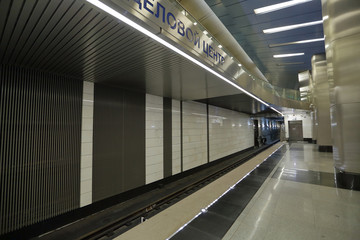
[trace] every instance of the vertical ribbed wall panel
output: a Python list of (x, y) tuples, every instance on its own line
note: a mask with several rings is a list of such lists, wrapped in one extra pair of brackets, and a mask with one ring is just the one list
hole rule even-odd
[(79, 199), (81, 132), (82, 92), (82, 82), (66, 77), (13, 66), (0, 65), (0, 140), (0, 234), (6, 233), (28, 225), (33, 224), (79, 207)]

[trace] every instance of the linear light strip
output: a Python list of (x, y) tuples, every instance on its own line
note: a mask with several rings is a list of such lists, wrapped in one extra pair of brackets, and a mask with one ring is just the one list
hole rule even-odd
[(270, 44), (269, 47), (274, 47), (285, 46), (289, 45), (302, 44), (316, 42), (323, 41), (326, 39), (324, 38), (317, 38), (315, 39), (302, 40), (298, 41), (284, 43), (274, 44)]
[(283, 54), (273, 55), (274, 58), (282, 58), (287, 57), (300, 56), (305, 54), (303, 53), (290, 53), (288, 54)]
[(269, 107), (269, 104), (242, 88), (226, 78), (221, 75), (204, 64), (185, 53), (180, 50), (164, 40), (146, 29), (143, 27), (132, 21), (113, 9), (101, 2), (97, 0), (86, 0), (90, 3), (94, 5), (120, 20), (132, 27), (136, 29), (155, 40), (161, 44), (165, 46), (184, 57), (199, 66), (231, 85), (236, 88), (253, 98), (265, 105)]
[(256, 9), (254, 9), (255, 14), (263, 14), (279, 10), (290, 7), (304, 3), (311, 1), (313, 0), (291, 0), (293, 1), (289, 1), (276, 4)]
[(275, 65), (280, 66), (284, 66), (293, 65), (297, 65), (304, 64), (304, 62), (287, 62), (285, 63), (279, 63)]
[(316, 21), (310, 22), (298, 24), (285, 26), (281, 27), (272, 28), (263, 30), (263, 31), (265, 34), (269, 34), (279, 32), (291, 30), (299, 28), (321, 24), (323, 23), (323, 20), (320, 20)]
[(280, 114), (282, 115), (280, 116), (284, 116), (282, 113), (273, 107), (270, 107), (270, 108)]

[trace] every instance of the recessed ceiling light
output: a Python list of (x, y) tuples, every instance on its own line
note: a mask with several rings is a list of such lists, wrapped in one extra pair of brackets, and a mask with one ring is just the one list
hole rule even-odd
[(279, 27), (268, 29), (263, 30), (264, 33), (269, 34), (279, 32), (291, 30), (304, 27), (316, 25), (321, 24), (324, 22), (321, 20), (318, 21), (316, 21), (304, 23), (299, 24), (291, 25), (280, 27)]
[(284, 43), (274, 44), (270, 44), (269, 47), (275, 47), (284, 46), (291, 45), (300, 44), (309, 43), (313, 42), (324, 41), (324, 38), (316, 38), (318, 39), (313, 39), (303, 40), (291, 42)]
[(303, 62), (288, 62), (286, 63), (279, 63), (275, 65), (280, 66), (296, 65), (300, 65), (305, 63)]
[(230, 85), (241, 91), (260, 102), (265, 105), (269, 107), (270, 105), (253, 94), (244, 89), (230, 80), (204, 64), (176, 47), (173, 44), (169, 43), (160, 37), (126, 17), (118, 12), (107, 5), (98, 0), (86, 0), (90, 3), (101, 9), (126, 24), (134, 28), (149, 37), (156, 41), (160, 44), (166, 47), (187, 59), (202, 68), (219, 78)]
[(313, 0), (291, 0), (293, 1), (289, 1), (281, 3), (268, 6), (260, 8), (254, 10), (255, 14), (263, 14), (275, 11), (286, 8), (311, 1)]
[(274, 58), (282, 58), (286, 57), (299, 56), (304, 55), (304, 53), (291, 53), (289, 54), (283, 54), (273, 55)]

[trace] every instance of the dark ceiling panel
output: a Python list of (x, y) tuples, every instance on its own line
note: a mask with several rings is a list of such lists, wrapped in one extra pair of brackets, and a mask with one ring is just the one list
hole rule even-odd
[[(302, 4), (270, 13), (259, 15), (254, 14), (254, 9), (278, 3), (284, 2), (286, 0), (269, 0), (265, 1), (261, 0), (230, 1), (220, 0), (215, 1), (211, 0), (205, 0), (212, 9), (216, 9), (215, 13), (221, 12), (225, 17), (219, 18), (232, 34), (253, 61), (268, 79), (272, 84), (282, 87), (298, 89), (298, 72), (306, 70), (311, 68), (310, 60), (312, 55), (325, 52), (324, 42), (319, 42), (295, 45), (270, 48), (269, 44), (289, 42), (323, 37), (323, 29), (321, 24), (289, 31), (270, 34), (264, 34), (261, 30), (282, 26), (303, 23), (322, 19), (321, 8), (321, 0), (315, 0)], [(292, 53), (294, 52), (304, 52), (305, 56), (294, 58), (273, 59), (273, 55), (283, 53)], [(285, 62), (304, 62), (304, 64), (283, 66), (280, 67), (275, 64), (287, 63)]]
[[(185, 100), (212, 99), (212, 104), (244, 112), (255, 113), (267, 108), (224, 81), (151, 39), (98, 9), (84, 0), (17, 0), (15, 1), (0, 1), (0, 64), (18, 65), (71, 76), (77, 79), (91, 81), (119, 87), (131, 88), (140, 91), (162, 96)], [(219, 14), (223, 14), (224, 22), (227, 17), (236, 17), (242, 12), (237, 12), (243, 1), (226, 1), (226, 5), (217, 4), (221, 1), (212, 1), (215, 5)], [(254, 53), (255, 59), (259, 61), (260, 53), (269, 53), (268, 47), (260, 45), (267, 39), (263, 36), (254, 36), (248, 38), (254, 41), (253, 45), (249, 44), (248, 51)], [(244, 24), (242, 29), (255, 34), (250, 22), (244, 18)], [(228, 68), (230, 76), (238, 70), (237, 66)], [(227, 95), (232, 96), (228, 98), (219, 98)], [(229, 13), (228, 8), (234, 8)]]

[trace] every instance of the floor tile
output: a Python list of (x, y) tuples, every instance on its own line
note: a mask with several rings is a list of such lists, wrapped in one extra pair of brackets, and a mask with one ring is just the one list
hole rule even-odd
[(257, 225), (251, 225), (244, 223), (243, 222), (229, 239), (234, 240), (263, 240), (265, 237), (267, 233), (267, 229)]

